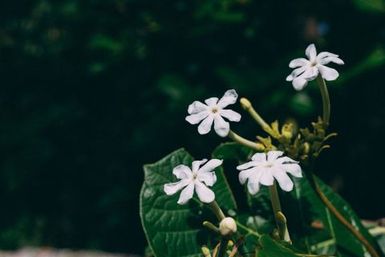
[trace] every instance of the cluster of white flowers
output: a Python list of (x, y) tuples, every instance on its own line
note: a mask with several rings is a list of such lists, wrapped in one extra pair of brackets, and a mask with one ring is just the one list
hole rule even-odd
[[(247, 182), (247, 187), (250, 194), (254, 195), (260, 190), (260, 185), (272, 186), (275, 179), (283, 191), (291, 191), (293, 188), (293, 183), (288, 174), (298, 178), (302, 177), (302, 173), (301, 168), (297, 162), (283, 155), (282, 151), (270, 151), (266, 153), (257, 153), (252, 156), (251, 161), (238, 166), (239, 174), (239, 180), (242, 185)], [(179, 165), (173, 169), (173, 173), (179, 181), (178, 182), (170, 183), (164, 185), (164, 190), (167, 195), (172, 195), (182, 190), (177, 204), (185, 204), (194, 196), (194, 190), (202, 203), (212, 203), (215, 199), (215, 193), (208, 187), (212, 187), (216, 181), (215, 169), (221, 165), (223, 160), (213, 159), (207, 162), (207, 158), (199, 161), (193, 161), (191, 169), (185, 165)], [(234, 89), (225, 92), (222, 98), (212, 97), (207, 99), (203, 103), (199, 101), (194, 101), (188, 108), (188, 115), (186, 121), (194, 125), (199, 123), (198, 130), (199, 134), (203, 135), (209, 133), (214, 122), (214, 129), (217, 134), (222, 137), (226, 137), (230, 131), (230, 126), (228, 121), (239, 122), (241, 118), (240, 114), (232, 110), (224, 108), (237, 102), (238, 95)], [(308, 59), (302, 58), (292, 60), (289, 65), (290, 68), (295, 68), (292, 72), (285, 80), (292, 81), (293, 87), (297, 90), (303, 89), (309, 81), (313, 80), (319, 75), (324, 79), (328, 81), (335, 80), (339, 75), (336, 70), (325, 66), (327, 63), (333, 62), (340, 65), (345, 63), (336, 55), (328, 52), (322, 52), (317, 55), (315, 46), (312, 44), (307, 47), (305, 52)]]

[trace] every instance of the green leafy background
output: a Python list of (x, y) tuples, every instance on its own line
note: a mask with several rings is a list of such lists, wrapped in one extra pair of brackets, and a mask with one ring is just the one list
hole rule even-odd
[[(385, 124), (384, 92), (385, 34), (384, 0), (298, 0), (292, 1), (216, 0), (198, 1), (176, 0), (154, 1), (140, 0), (21, 0), (17, 1), (0, 1), (0, 204), (0, 249), (13, 249), (27, 245), (98, 249), (136, 253), (142, 253), (146, 243), (139, 216), (139, 192), (144, 178), (142, 170), (143, 163), (152, 163), (184, 145), (196, 159), (207, 158), (222, 140), (213, 134), (202, 137), (184, 119), (188, 104), (195, 100), (220, 95), (229, 88), (236, 88), (240, 95), (249, 97), (267, 120), (294, 118), (302, 125), (307, 124), (319, 113), (320, 100), (316, 86), (310, 85), (305, 91), (297, 93), (284, 79), (290, 71), (287, 65), (291, 58), (303, 56), (305, 47), (313, 41), (318, 48), (340, 54), (346, 65), (339, 67), (340, 79), (329, 84), (332, 98), (332, 130), (340, 134), (332, 142), (332, 149), (324, 152), (318, 164), (316, 173), (343, 195), (360, 217), (374, 219), (384, 216), (385, 208), (380, 196), (385, 195), (383, 184), (385, 171), (382, 164)], [(241, 125), (233, 124), (234, 129), (250, 139), (262, 131), (244, 114)], [(228, 180), (230, 184), (237, 181), (235, 169)], [(247, 200), (242, 200), (239, 207), (247, 206)]]

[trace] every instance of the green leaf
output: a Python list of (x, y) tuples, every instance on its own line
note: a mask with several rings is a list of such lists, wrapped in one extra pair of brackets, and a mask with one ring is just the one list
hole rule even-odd
[[(192, 201), (185, 205), (178, 205), (177, 201), (179, 194), (172, 196), (167, 196), (163, 191), (163, 185), (170, 182), (175, 181), (172, 170), (176, 165), (183, 164), (190, 166), (193, 160), (191, 155), (183, 149), (179, 149), (154, 164), (144, 165), (145, 176), (143, 185), (140, 196), (140, 214), (143, 227), (149, 244), (153, 251), (155, 256), (181, 257), (186, 256), (192, 257), (197, 256), (201, 256), (200, 247), (204, 244), (211, 245), (206, 231), (201, 224), (208, 217), (215, 217), (207, 213), (207, 209), (198, 200)], [(213, 188), (218, 204), (225, 210), (232, 209), (236, 209), (236, 205), (234, 199), (225, 179), (222, 169), (216, 169), (217, 181)]]
[(299, 257), (292, 250), (288, 248), (274, 240), (269, 236), (265, 235), (264, 235), (260, 238), (259, 242), (262, 248), (257, 252), (257, 257)]
[[(308, 180), (304, 178), (296, 180), (295, 187), (291, 195), (297, 199), (298, 209), (300, 213), (299, 218), (305, 227), (302, 232), (306, 234), (304, 238), (308, 247), (314, 252), (318, 254), (333, 254), (336, 249), (341, 256), (366, 256), (364, 247), (346, 227), (342, 225), (326, 207), (312, 188)], [(347, 202), (317, 177), (317, 181), (322, 191), (330, 201), (345, 218), (358, 229), (361, 233), (375, 248), (379, 249), (375, 241), (368, 231), (362, 224), (359, 218)], [(322, 222), (323, 228), (319, 229), (310, 228), (310, 223), (318, 220)], [(289, 222), (289, 228), (292, 227)]]
[(238, 160), (236, 161), (244, 162), (248, 160), (251, 156), (253, 152), (254, 151), (249, 148), (241, 145), (234, 142), (225, 142), (227, 143), (223, 143), (216, 148), (213, 153), (213, 157), (216, 158), (230, 160)]

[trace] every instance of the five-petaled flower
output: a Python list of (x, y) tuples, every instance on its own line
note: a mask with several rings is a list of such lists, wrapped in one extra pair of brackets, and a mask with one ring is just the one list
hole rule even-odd
[(322, 52), (317, 55), (316, 49), (314, 44), (310, 44), (306, 49), (305, 53), (308, 59), (303, 58), (299, 58), (292, 60), (289, 64), (289, 68), (295, 68), (290, 75), (287, 76), (286, 81), (292, 81), (293, 87), (297, 90), (301, 90), (307, 85), (308, 81), (313, 80), (320, 74), (324, 80), (331, 81), (337, 79), (339, 73), (334, 69), (324, 66), (332, 62), (340, 65), (345, 64), (337, 55), (329, 52)]
[(248, 180), (247, 186), (248, 190), (252, 195), (256, 194), (259, 190), (259, 184), (267, 186), (273, 185), (275, 179), (277, 180), (280, 187), (285, 191), (291, 191), (293, 188), (293, 183), (290, 178), (287, 174), (288, 173), (296, 177), (302, 177), (302, 172), (300, 167), (297, 162), (288, 157), (282, 156), (284, 152), (278, 151), (270, 151), (267, 153), (257, 153), (252, 156), (251, 161), (238, 166), (237, 169), (242, 171), (239, 174), (239, 179), (241, 184), (243, 184)]
[[(212, 190), (208, 188), (214, 185), (217, 179), (214, 171), (213, 170), (222, 164), (223, 160), (213, 159), (207, 162), (207, 158), (199, 161), (192, 161), (192, 169), (185, 165), (178, 165), (173, 169), (173, 173), (180, 181), (172, 183), (164, 184), (164, 190), (167, 195), (172, 195), (182, 190), (177, 204), (184, 204), (188, 202), (193, 196), (195, 190), (200, 201), (205, 203), (209, 203), (213, 202), (215, 198), (215, 194)], [(199, 166), (204, 165), (201, 167)]]
[(199, 101), (195, 101), (189, 105), (188, 110), (189, 115), (185, 119), (192, 125), (200, 123), (198, 127), (198, 131), (201, 135), (209, 133), (211, 129), (213, 122), (214, 124), (214, 128), (216, 132), (219, 136), (223, 137), (227, 136), (230, 130), (229, 122), (225, 121), (223, 117), (230, 121), (239, 122), (241, 118), (241, 115), (233, 110), (225, 109), (224, 108), (231, 104), (235, 103), (238, 97), (237, 92), (233, 89), (225, 92), (224, 96), (218, 101), (218, 97), (212, 97), (205, 100), (205, 104)]

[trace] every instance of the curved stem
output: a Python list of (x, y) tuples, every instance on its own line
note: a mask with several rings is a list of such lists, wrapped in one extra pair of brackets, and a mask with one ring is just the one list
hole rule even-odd
[(269, 186), (270, 197), (275, 218), (277, 227), (279, 232), (280, 239), (285, 241), (287, 242), (291, 242), (290, 236), (289, 233), (287, 226), (287, 222), (286, 218), (282, 212), (280, 201), (275, 181), (272, 186)]
[(244, 98), (241, 98), (240, 101), (241, 105), (244, 110), (248, 111), (252, 118), (261, 126), (263, 130), (273, 137), (276, 138), (277, 138), (277, 136), (271, 128), (267, 122), (265, 122), (263, 118), (256, 112), (251, 103), (248, 99)]
[(218, 221), (222, 221), (225, 217), (224, 213), (223, 212), (216, 201), (214, 199), (214, 201), (208, 204), (211, 209), (216, 216), (218, 220)]
[(248, 234), (254, 235), (255, 236), (259, 238), (260, 237), (262, 236), (256, 231), (250, 229), (246, 226), (242, 224), (237, 221), (236, 222), (237, 226), (248, 232)]
[(323, 108), (323, 119), (325, 128), (327, 128), (329, 126), (330, 118), (330, 110), (331, 108), (330, 103), (330, 99), (327, 87), (324, 79), (319, 75), (316, 80), (319, 86), (322, 98)]
[(316, 192), (321, 200), (324, 204), (336, 218), (339, 221), (362, 243), (372, 257), (379, 257), (379, 255), (375, 249), (360, 232), (349, 222), (343, 216), (333, 205), (322, 191), (316, 179), (314, 174), (311, 174), (311, 181), (314, 186)]
[(248, 147), (253, 149), (257, 151), (263, 151), (264, 149), (264, 147), (263, 146), (258, 144), (254, 142), (244, 138), (240, 136), (231, 130), (230, 129), (228, 136), (230, 138), (234, 141), (240, 144)]

